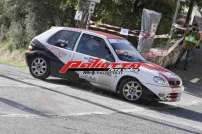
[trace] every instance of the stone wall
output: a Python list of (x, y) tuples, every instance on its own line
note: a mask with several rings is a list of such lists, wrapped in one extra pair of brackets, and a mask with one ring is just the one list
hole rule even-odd
[(160, 65), (164, 67), (170, 66), (175, 64), (182, 52), (183, 45), (181, 45), (183, 40), (184, 39), (180, 39), (178, 40), (168, 48), (166, 49), (158, 48), (154, 48), (150, 49), (150, 51), (146, 53), (143, 54), (144, 57), (148, 60), (152, 62)]

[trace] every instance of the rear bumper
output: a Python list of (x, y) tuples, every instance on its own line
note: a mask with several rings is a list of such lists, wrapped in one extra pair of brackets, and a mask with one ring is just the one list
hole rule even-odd
[(27, 65), (29, 65), (29, 60), (31, 54), (32, 56), (32, 52), (28, 51), (26, 51), (25, 54), (25, 60)]

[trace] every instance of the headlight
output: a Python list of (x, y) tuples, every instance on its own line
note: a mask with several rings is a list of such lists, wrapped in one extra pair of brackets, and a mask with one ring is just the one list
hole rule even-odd
[(33, 50), (33, 46), (31, 45), (29, 45), (28, 48), (29, 51), (32, 51)]
[(156, 84), (166, 85), (167, 83), (167, 81), (163, 78), (158, 76), (154, 76), (153, 78), (154, 82), (158, 83)]

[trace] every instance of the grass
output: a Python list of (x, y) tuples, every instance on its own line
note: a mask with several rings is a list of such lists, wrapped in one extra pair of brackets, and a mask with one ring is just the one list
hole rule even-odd
[(0, 45), (0, 64), (5, 64), (9, 65), (14, 66), (22, 70), (25, 70), (27, 68), (26, 65), (24, 54), (26, 50), (24, 49), (18, 49), (12, 50), (8, 47), (10, 46), (9, 42), (3, 41), (5, 42), (1, 42)]

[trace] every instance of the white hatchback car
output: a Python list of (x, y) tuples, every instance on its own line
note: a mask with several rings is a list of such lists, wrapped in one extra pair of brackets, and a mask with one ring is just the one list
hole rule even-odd
[[(169, 102), (179, 101), (184, 88), (182, 84), (182, 80), (176, 75), (170, 71), (158, 65), (149, 62), (144, 59), (137, 51), (134, 46), (125, 39), (121, 37), (114, 35), (96, 31), (85, 30), (81, 29), (74, 28), (60, 27), (52, 27), (51, 29), (37, 36), (32, 40), (30, 45), (29, 50), (26, 54), (26, 60), (30, 70), (31, 74), (36, 78), (42, 79), (46, 79), (48, 76), (52, 76), (62, 78), (74, 78), (78, 77), (84, 79), (88, 81), (92, 84), (118, 93), (125, 99), (129, 101), (138, 101), (142, 99), (153, 99), (161, 101), (171, 101)], [(70, 61), (81, 61), (84, 63), (88, 63), (95, 59), (100, 59), (106, 63), (141, 63), (141, 66), (137, 69), (106, 70), (84, 70), (77, 68), (77, 70), (70, 69), (69, 71), (61, 73), (61, 69)]]

